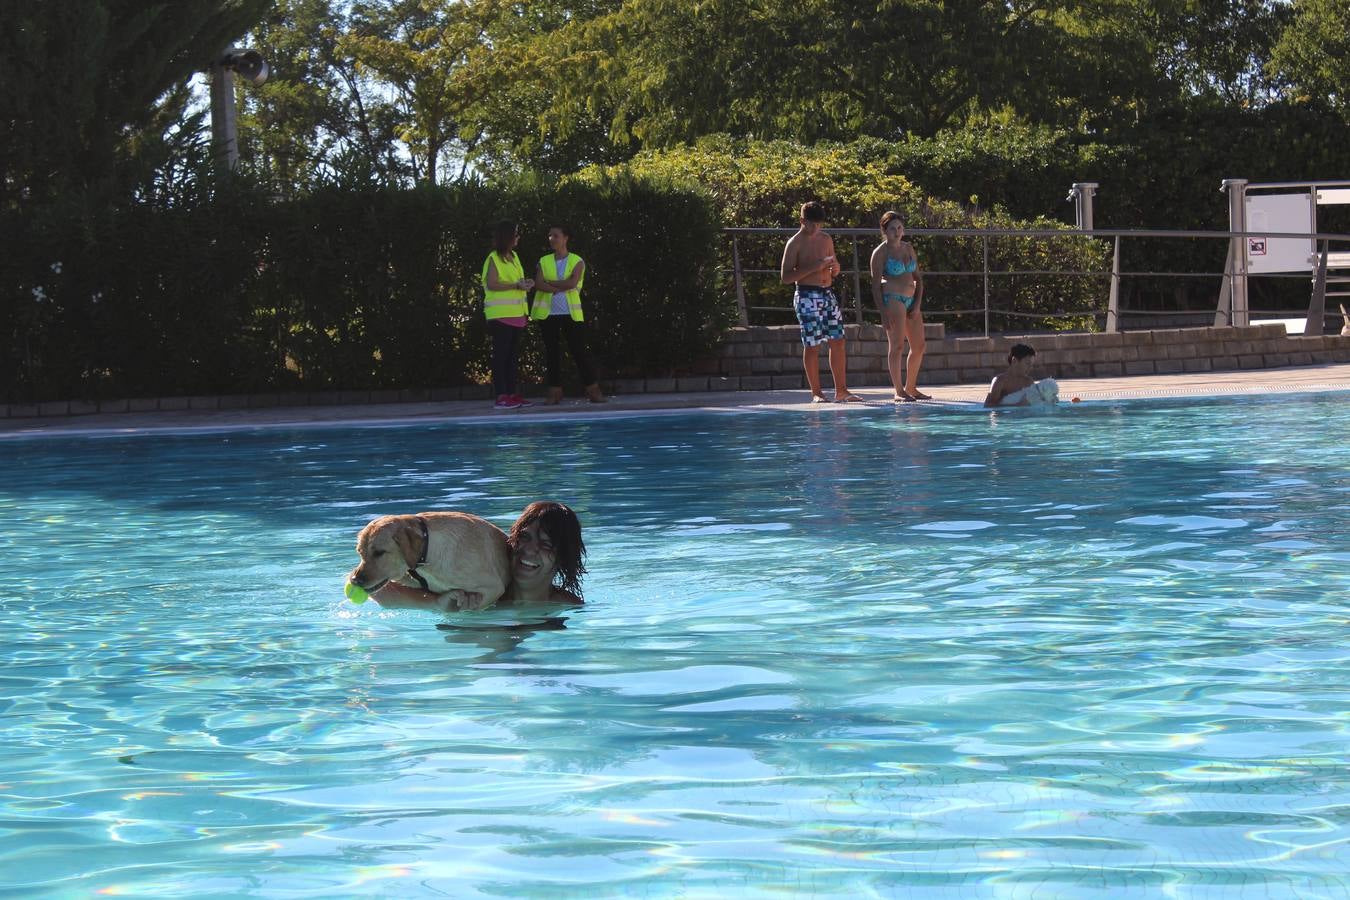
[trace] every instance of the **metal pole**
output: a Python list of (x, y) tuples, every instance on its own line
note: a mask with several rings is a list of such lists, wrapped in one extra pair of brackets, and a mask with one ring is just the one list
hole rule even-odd
[(1105, 332), (1110, 333), (1116, 333), (1120, 331), (1119, 320), (1119, 294), (1120, 272), (1120, 236), (1116, 236), (1114, 244), (1114, 251)]
[(1310, 189), (1311, 196), (1310, 211), (1310, 233), (1315, 235), (1318, 231), (1318, 212), (1320, 189), (1318, 185), (1314, 184)]
[(1325, 306), (1329, 245), (1329, 240), (1322, 240), (1321, 250), (1318, 255), (1312, 295), (1308, 310), (1303, 335), (1322, 335), (1325, 330)]
[[(1232, 274), (1231, 283), (1232, 324), (1238, 326), (1249, 325), (1248, 308), (1246, 249), (1246, 237), (1240, 234), (1232, 237)], [(1225, 179), (1220, 189), (1228, 191), (1229, 207), (1229, 232), (1247, 232), (1245, 196), (1248, 181), (1244, 179)]]
[(237, 169), (239, 160), (233, 71), (217, 62), (210, 68), (211, 82), (210, 86), (212, 141), (217, 161), (223, 164), (229, 172)]
[(1232, 272), (1234, 250), (1230, 241), (1226, 257), (1222, 282), (1215, 315), (1215, 327), (1232, 325), (1231, 306)]
[(748, 327), (748, 313), (746, 305), (739, 248), (738, 238), (733, 235), (733, 274), (738, 313), (739, 325)]
[(1072, 184), (1071, 190), (1067, 199), (1075, 201), (1075, 209), (1076, 225), (1079, 230), (1090, 231), (1094, 230), (1094, 196), (1099, 183), (1083, 182)]
[(984, 305), (984, 336), (988, 338), (990, 330), (990, 302), (989, 279), (989, 259), (988, 236), (982, 236), (983, 252), (983, 283)]
[(850, 237), (852, 249), (853, 277), (853, 282), (855, 294), (856, 314), (856, 320), (859, 325), (864, 323), (863, 313), (860, 273), (857, 238)]

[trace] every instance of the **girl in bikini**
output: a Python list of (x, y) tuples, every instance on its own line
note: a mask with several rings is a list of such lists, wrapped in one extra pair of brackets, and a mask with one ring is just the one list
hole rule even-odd
[[(881, 217), (880, 226), (884, 241), (873, 251), (870, 263), (873, 299), (881, 316), (888, 340), (888, 368), (895, 392), (894, 402), (910, 402), (932, 398), (918, 389), (917, 380), (926, 346), (921, 306), (924, 288), (914, 249), (904, 238), (904, 227), (898, 213), (889, 210)], [(902, 367), (902, 355), (905, 339), (910, 347), (907, 364)]]

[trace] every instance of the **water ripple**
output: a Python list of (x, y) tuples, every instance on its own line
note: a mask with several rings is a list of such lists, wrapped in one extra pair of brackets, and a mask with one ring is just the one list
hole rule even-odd
[[(9, 563), (0, 712), (0, 891), (26, 895), (405, 896), (720, 896), (1340, 898), (1350, 894), (1350, 781), (1347, 777), (1350, 591), (1341, 449), (1350, 443), (1350, 413), (1341, 395), (1101, 405), (1013, 419), (910, 408), (835, 415), (675, 416), (652, 420), (285, 433), (4, 442), (1, 546)], [(564, 629), (506, 630), (524, 618), (511, 610), (454, 620), (479, 627), (438, 632), (435, 617), (342, 602), (355, 532), (372, 516), (448, 505), (471, 509), (504, 526), (538, 496), (566, 498), (581, 513), (591, 554), (586, 607), (567, 612)]]

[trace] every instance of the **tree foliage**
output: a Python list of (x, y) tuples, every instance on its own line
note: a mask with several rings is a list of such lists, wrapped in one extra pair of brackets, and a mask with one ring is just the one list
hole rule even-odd
[(173, 3), (148, 4), (134, 0), (64, 0), (58, 3), (9, 3), (0, 8), (0, 133), (0, 204), (42, 200), (73, 190), (92, 189), (115, 192), (141, 174), (134, 152), (145, 135), (162, 134), (168, 125), (186, 115), (181, 88), (193, 74), (204, 70), (221, 50), (258, 20), (267, 0), (183, 0)]
[(1292, 6), (1292, 20), (1281, 33), (1268, 66), (1269, 70), (1289, 83), (1291, 91), (1299, 101), (1327, 107), (1338, 112), (1343, 121), (1350, 123), (1350, 5), (1342, 0), (1295, 0)]
[(348, 30), (347, 6), (326, 0), (283, 0), (274, 3), (265, 20), (253, 29), (248, 42), (271, 62), (271, 77), (263, 86), (241, 88), (238, 93), (240, 150), (245, 169), (280, 196), (292, 196), (316, 185), (351, 179), (393, 183), (409, 169), (397, 152), (397, 116), (376, 81), (361, 71), (354, 59), (339, 52), (339, 44)]
[[(1141, 0), (638, 0), (531, 0), (359, 0), (281, 0), (258, 38), (276, 58), (277, 86), (257, 93), (258, 116), (247, 137), (266, 156), (310, 154), (317, 162), (288, 186), (294, 191), (360, 159), (362, 171), (386, 181), (505, 178), (524, 169), (559, 176), (588, 165), (621, 162), (639, 151), (686, 144), (712, 133), (760, 140), (849, 141), (865, 135), (892, 142), (978, 139), (1035, 128), (1108, 147), (1128, 143), (1142, 123), (1178, 120), (1209, 110), (1237, 112), (1337, 95), (1339, 34), (1324, 40), (1346, 15), (1334, 0)], [(288, 138), (288, 119), (318, 126)], [(302, 112), (281, 105), (281, 96), (295, 95)]]
[(1008, 109), (1026, 121), (1100, 131), (1174, 103), (1214, 96), (1228, 102), (1265, 100), (1264, 65), (1281, 7), (1268, 0), (875, 0), (706, 0), (693, 4), (664, 0), (629, 0), (610, 12), (572, 23), (553, 40), (564, 49), (565, 72), (549, 125), (561, 129), (576, 109), (612, 110), (610, 139), (643, 147), (666, 146), (716, 131), (751, 137), (790, 137), (808, 143), (821, 139), (929, 137), (978, 117)]

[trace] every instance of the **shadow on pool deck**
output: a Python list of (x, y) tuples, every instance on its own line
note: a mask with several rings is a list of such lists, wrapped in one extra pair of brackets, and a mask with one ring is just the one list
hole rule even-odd
[[(56, 418), (14, 418), (0, 420), (0, 438), (70, 434), (131, 434), (155, 431), (209, 431), (345, 423), (360, 424), (437, 423), (449, 421), (484, 422), (556, 421), (693, 410), (742, 411), (795, 411), (814, 414), (843, 414), (848, 410), (890, 406), (891, 388), (856, 388), (854, 392), (870, 402), (863, 404), (812, 404), (807, 390), (679, 393), (659, 393), (617, 396), (602, 406), (571, 397), (559, 406), (534, 405), (520, 410), (494, 411), (489, 401), (416, 402), (336, 406), (307, 406), (230, 410), (192, 410), (134, 413), (104, 413)], [(1084, 401), (1157, 397), (1247, 395), (1336, 391), (1350, 391), (1350, 363), (1317, 366), (1238, 371), (1066, 380), (1059, 382), (1062, 402), (1077, 396)], [(937, 402), (982, 404), (988, 385), (923, 386)]]

